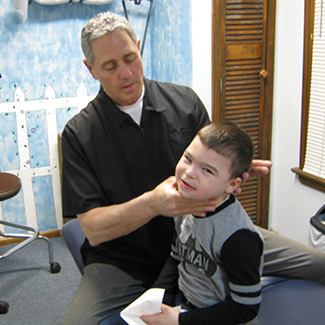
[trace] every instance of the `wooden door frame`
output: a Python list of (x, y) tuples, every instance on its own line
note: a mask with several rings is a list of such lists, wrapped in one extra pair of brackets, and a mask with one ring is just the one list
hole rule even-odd
[[(267, 17), (266, 40), (265, 48), (266, 54), (265, 65), (265, 69), (268, 73), (268, 77), (266, 78), (264, 87), (265, 93), (263, 100), (264, 104), (264, 118), (261, 122), (263, 125), (263, 141), (261, 145), (261, 159), (271, 159), (272, 122), (273, 90), (274, 68), (275, 17), (276, 15), (276, 0), (267, 0)], [(225, 15), (225, 11), (224, 0), (212, 0), (212, 121), (220, 120), (220, 113), (221, 109), (219, 92), (220, 88), (220, 78), (222, 66), (222, 59), (225, 55), (225, 46), (219, 46), (219, 44), (226, 44), (224, 39), (225, 31), (218, 18), (221, 15)], [(269, 199), (270, 187), (270, 175), (266, 176), (261, 176), (259, 181), (260, 193), (258, 200), (260, 200), (260, 218), (258, 224), (264, 228), (268, 228)], [(216, 33), (216, 30), (222, 28), (221, 33)]]

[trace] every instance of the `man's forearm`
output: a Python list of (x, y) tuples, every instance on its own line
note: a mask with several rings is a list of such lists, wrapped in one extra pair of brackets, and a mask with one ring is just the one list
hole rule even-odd
[(136, 198), (124, 203), (103, 207), (99, 207), (78, 215), (81, 227), (90, 243), (92, 246), (96, 246), (104, 242), (112, 240), (119, 237), (124, 236), (139, 228), (151, 220), (151, 219), (157, 215), (155, 213), (148, 203), (150, 199), (150, 191)]
[(79, 220), (82, 228), (91, 245), (96, 246), (102, 243), (128, 234), (142, 226), (158, 215), (162, 215), (168, 217), (175, 217), (190, 213), (200, 216), (205, 216), (206, 211), (214, 211), (216, 203), (214, 199), (201, 201), (197, 200), (184, 199), (180, 195), (175, 186), (175, 177), (169, 177), (154, 189), (139, 196), (125, 203), (102, 207), (95, 208), (87, 212), (78, 215)]

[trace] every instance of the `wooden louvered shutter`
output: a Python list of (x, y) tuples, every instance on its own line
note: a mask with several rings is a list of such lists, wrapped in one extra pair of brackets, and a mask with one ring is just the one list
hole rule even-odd
[[(273, 76), (273, 52), (275, 1), (259, 0), (213, 0), (213, 102), (212, 117), (213, 121), (226, 119), (239, 124), (252, 138), (255, 148), (255, 157), (261, 159), (270, 159)], [(243, 192), (237, 196), (247, 212), (255, 223), (264, 227), (268, 226), (269, 184), (269, 176), (260, 176), (251, 178), (242, 186)]]

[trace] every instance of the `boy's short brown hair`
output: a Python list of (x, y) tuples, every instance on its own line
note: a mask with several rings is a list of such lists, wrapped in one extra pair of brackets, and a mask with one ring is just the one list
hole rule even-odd
[(198, 131), (198, 135), (203, 145), (223, 156), (232, 160), (230, 173), (232, 178), (239, 177), (246, 171), (249, 169), (254, 153), (254, 149), (252, 141), (249, 135), (237, 125), (228, 121), (214, 122)]

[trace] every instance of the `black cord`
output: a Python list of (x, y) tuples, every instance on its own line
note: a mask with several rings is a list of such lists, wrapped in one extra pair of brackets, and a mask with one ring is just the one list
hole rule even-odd
[[(143, 54), (146, 38), (149, 22), (151, 14), (153, 2), (153, 0), (147, 0), (150, 1), (150, 6), (149, 11), (147, 17), (145, 29), (140, 52), (142, 57)], [(122, 0), (123, 10), (124, 8), (124, 10), (125, 17), (128, 21), (129, 19), (126, 6), (125, 4), (125, 0)], [(134, 0), (134, 3), (137, 5), (141, 4), (141, 0)], [(133, 0), (129, 0), (131, 1)]]

